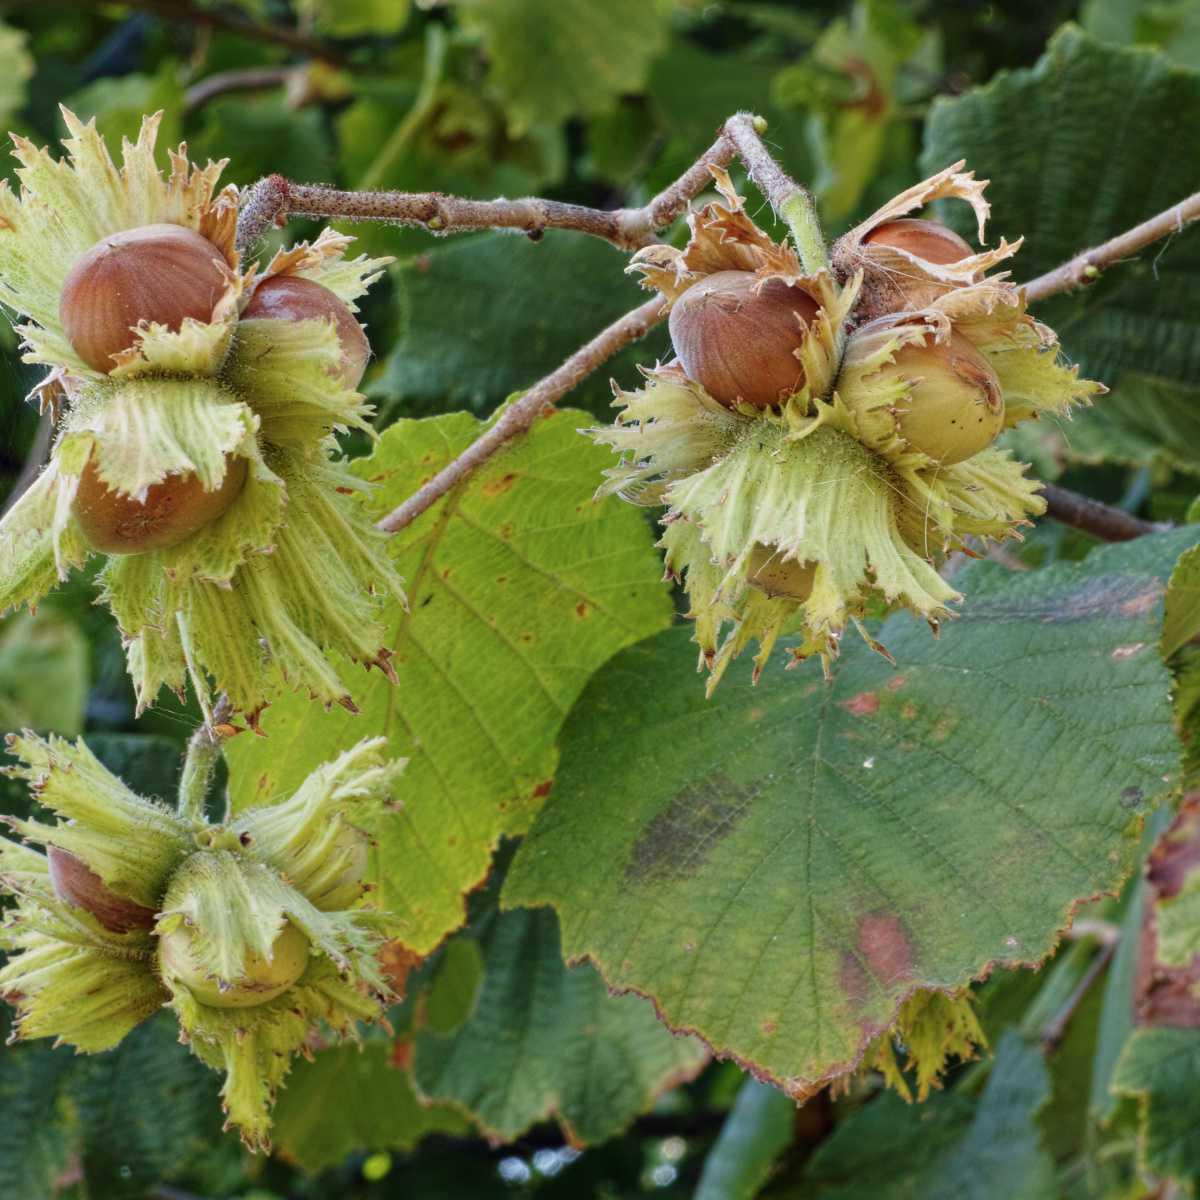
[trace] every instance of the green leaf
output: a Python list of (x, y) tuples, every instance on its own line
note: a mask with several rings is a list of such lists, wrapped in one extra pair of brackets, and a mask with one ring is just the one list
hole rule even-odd
[(89, 684), (89, 653), (87, 641), (76, 625), (50, 609), (44, 608), (35, 615), (24, 611), (0, 622), (0, 729), (13, 730), (25, 728), (74, 735), (81, 731)]
[[(771, 73), (763, 64), (734, 53), (716, 53), (688, 41), (676, 40), (651, 68), (646, 94), (664, 143), (654, 166), (642, 184), (648, 195), (676, 180), (712, 143), (717, 129), (735, 112), (746, 109), (768, 119), (768, 137), (773, 153), (795, 179), (809, 179), (812, 171), (804, 114), (781, 106), (774, 98)], [(750, 203), (757, 220), (769, 224), (771, 213)]]
[(148, 1187), (168, 1180), (220, 1137), (220, 1077), (206, 1067), (179, 1042), (179, 1028), (172, 1016), (163, 1015), (138, 1027), (110, 1053), (79, 1057), (68, 1090), (71, 1106), (78, 1116), (82, 1138), (81, 1156), (84, 1174), (94, 1195), (143, 1197)]
[(1138, 1097), (1141, 1116), (1139, 1155), (1143, 1168), (1156, 1175), (1175, 1178), (1190, 1183), (1200, 1174), (1200, 1141), (1196, 1135), (1200, 1112), (1200, 1029), (1142, 1028), (1134, 1032), (1118, 1064), (1112, 1086), (1116, 1093)]
[(372, 1038), (360, 1047), (349, 1044), (324, 1049), (310, 1062), (299, 1062), (289, 1076), (275, 1109), (273, 1136), (279, 1154), (310, 1172), (324, 1170), (356, 1151), (410, 1150), (429, 1133), (466, 1134), (471, 1127), (464, 1117), (446, 1105), (427, 1107), (417, 1099), (408, 1071), (392, 1065), (390, 1042)]
[(753, 1200), (765, 1183), (776, 1160), (792, 1142), (796, 1118), (796, 1102), (778, 1089), (748, 1078), (741, 1087), (734, 1105), (705, 1161), (695, 1200)]
[(1200, 548), (1192, 548), (1182, 555), (1171, 577), (1166, 602), (1161, 646), (1164, 657), (1172, 655), (1200, 632)]
[(58, 1194), (57, 1179), (68, 1167), (72, 1146), (64, 1125), (60, 1093), (63, 1077), (70, 1072), (75, 1058), (67, 1048), (53, 1050), (46, 1042), (4, 1047), (0, 1051), (0, 1110), (4, 1115), (0, 1125), (0, 1179), (4, 1179), (6, 1189), (23, 1200), (48, 1200)]
[[(234, 803), (241, 808), (292, 790), (316, 765), (361, 737), (388, 735), (392, 753), (410, 758), (400, 789), (401, 813), (378, 828), (381, 905), (399, 916), (403, 941), (416, 953), (425, 954), (463, 921), (463, 895), (487, 875), (492, 849), (502, 834), (523, 832), (551, 787), (557, 759), (555, 740), (564, 716), (594, 671), (618, 650), (664, 627), (670, 619), (669, 595), (659, 582), (661, 567), (642, 514), (618, 501), (593, 502), (592, 492), (609, 455), (576, 432), (584, 416), (564, 410), (539, 421), (529, 435), (502, 451), (391, 542), (397, 568), (406, 581), (411, 611), (394, 615), (395, 687), (375, 672), (353, 691), (363, 714), (326, 713), (303, 697), (285, 697), (269, 709), (263, 723), (268, 739), (237, 738), (229, 748)], [(374, 516), (389, 511), (472, 442), (484, 426), (465, 413), (417, 422), (400, 422), (386, 431), (372, 456), (355, 464), (359, 473), (379, 483), (370, 500)]]
[(424, 1017), (426, 1025), (437, 1033), (452, 1034), (466, 1022), (474, 1010), (485, 971), (485, 965), (477, 942), (469, 938), (455, 938), (446, 946), (426, 998)]
[(621, 94), (641, 91), (650, 63), (666, 46), (670, 7), (661, 0), (610, 0), (599, 6), (588, 0), (557, 0), (551, 5), (538, 0), (454, 0), (463, 28), (480, 35), (491, 66), (489, 79), (506, 104), (513, 133), (521, 133), (536, 123), (556, 124), (575, 115), (595, 115), (609, 110)]
[(183, 90), (176, 63), (165, 59), (154, 75), (133, 74), (101, 78), (65, 99), (64, 103), (83, 120), (95, 118), (99, 130), (108, 142), (111, 152), (117, 153), (123, 137), (135, 142), (144, 116), (163, 110), (158, 143), (161, 148), (177, 146), (182, 135)]
[(969, 1195), (973, 1200), (1051, 1200), (1058, 1196), (1052, 1160), (1041, 1145), (1035, 1119), (1051, 1093), (1043, 1056), (1012, 1031), (1002, 1037), (985, 1089), (976, 1104), (961, 1089), (933, 1096), (921, 1105), (907, 1105), (892, 1092), (880, 1096), (842, 1123), (818, 1150), (805, 1176), (804, 1196), (817, 1200), (958, 1200)]
[[(1200, 76), (1149, 50), (1104, 46), (1069, 25), (1052, 39), (1042, 59), (1031, 69), (1000, 73), (991, 83), (957, 98), (936, 100), (926, 128), (923, 166), (929, 173), (963, 157), (979, 177), (992, 179), (987, 194), (993, 208), (989, 237), (1027, 238), (1015, 262), (1018, 279), (1030, 279), (1173, 205), (1196, 189), (1192, 156), (1179, 153), (1180, 137), (1200, 119)], [(1067, 427), (1068, 450), (1075, 441), (1093, 442), (1124, 433), (1134, 441), (1128, 455), (1149, 437), (1196, 467), (1194, 396), (1172, 396), (1170, 388), (1200, 388), (1200, 235), (1193, 229), (1144, 251), (1136, 260), (1112, 267), (1087, 291), (1037, 305), (1037, 315), (1060, 333), (1067, 355), (1082, 363), (1084, 374), (1106, 381), (1115, 391)], [(964, 230), (964, 205), (947, 205), (945, 217)], [(1089, 429), (1094, 419), (1105, 427), (1096, 435)]]
[(188, 141), (192, 159), (200, 162), (228, 158), (229, 164), (222, 176), (222, 182), (233, 182), (244, 187), (271, 173), (279, 173), (299, 182), (319, 181), (328, 177), (332, 166), (332, 151), (322, 112), (316, 107), (294, 112), (281, 94), (269, 93), (261, 95), (220, 97), (203, 108), (203, 122), (199, 134)]
[(202, 1065), (178, 1040), (178, 1025), (165, 1014), (133, 1031), (115, 1050), (99, 1055), (76, 1055), (40, 1042), (5, 1047), (0, 1054), (0, 1103), (5, 1119), (0, 1124), (0, 1173), (7, 1194), (33, 1200), (60, 1195), (58, 1180), (76, 1155), (92, 1196), (144, 1196), (149, 1186), (166, 1182), (220, 1137), (219, 1077)]
[[(606, 243), (582, 234), (553, 231), (539, 245), (498, 233), (462, 240), (412, 259), (398, 275), (404, 287), (408, 320), (371, 391), (385, 417), (396, 409), (408, 416), (465, 407), (478, 414), (487, 413), (511, 393), (529, 387), (614, 320), (646, 300), (645, 293), (623, 273), (624, 255)], [(635, 387), (637, 363), (650, 363), (666, 349), (666, 337), (660, 333), (622, 352), (568, 394), (569, 401), (608, 420), (612, 399), (609, 378)]]
[[(1120, 1056), (1133, 1031), (1135, 981), (1137, 973), (1140, 941), (1147, 886), (1138, 878), (1128, 884), (1124, 911), (1121, 917), (1119, 941), (1104, 982), (1102, 1006), (1093, 1061), (1089, 1108), (1098, 1121), (1110, 1122), (1117, 1107), (1117, 1099), (1110, 1086)], [(1165, 815), (1159, 812), (1148, 824), (1152, 826)], [(1144, 838), (1143, 846), (1148, 848), (1152, 838)]]
[[(501, 104), (478, 87), (479, 68), (474, 46), (462, 37), (447, 37), (441, 24), (426, 27), (424, 43), (403, 42), (391, 56), (387, 75), (356, 81), (356, 101), (336, 118), (343, 175), (357, 188), (444, 192), (483, 199), (535, 193), (561, 177), (567, 167), (563, 132), (559, 127), (540, 125), (520, 135), (511, 133)], [(367, 252), (401, 254), (408, 250), (426, 251), (432, 246), (427, 230), (348, 223), (344, 229), (359, 238)]]
[(1200, 9), (1190, 0), (1086, 0), (1081, 8), (1080, 21), (1084, 28), (1095, 37), (1118, 44), (1147, 43), (1155, 46), (1179, 63), (1193, 67), (1200, 66)]
[(518, 910), (495, 916), (478, 935), (485, 962), (484, 983), (473, 1015), (452, 1037), (425, 1030), (417, 1036), (413, 1073), (418, 1088), (429, 1100), (457, 1105), (470, 1114), (490, 1138), (510, 1142), (536, 1123), (554, 1115), (572, 1144), (599, 1143), (622, 1131), (664, 1091), (698, 1074), (707, 1061), (707, 1053), (696, 1040), (673, 1037), (657, 1020), (650, 1004), (639, 996), (610, 997), (599, 974), (587, 964), (569, 970), (562, 961), (557, 920), (552, 912)]
[(1139, 813), (1171, 792), (1180, 770), (1165, 669), (1156, 650), (1166, 575), (1200, 531), (1185, 530), (1095, 551), (1083, 562), (1024, 573), (977, 563), (955, 579), (969, 600), (937, 639), (906, 613), (889, 619), (879, 633), (900, 664), (895, 671), (857, 639), (848, 638), (831, 684), (810, 666), (793, 674), (770, 669), (757, 689), (728, 689), (707, 703), (694, 675), (695, 649), (684, 630), (672, 630), (621, 654), (594, 678), (564, 729), (559, 784), (518, 853), (506, 884), (505, 903), (557, 907), (568, 958), (590, 957), (613, 987), (651, 995), (670, 1026), (699, 1033), (714, 1046), (797, 1093), (848, 1070), (915, 988), (958, 988), (997, 965), (1037, 964), (1050, 952), (1078, 900), (1116, 887), (1132, 863)]
[(28, 37), (25, 31), (0, 22), (0, 124), (7, 130), (11, 117), (24, 105), (27, 83), (34, 73), (35, 62), (27, 47)]
[(1125, 372), (1113, 393), (1099, 398), (1091, 408), (1075, 412), (1069, 419), (1051, 417), (1041, 423), (1041, 429), (1026, 431), (1026, 437), (1040, 437), (1055, 461), (1091, 464), (1110, 462), (1139, 467), (1162, 463), (1194, 475), (1200, 472), (1200, 391), (1131, 372)]
[(388, 36), (399, 32), (408, 20), (410, 7), (408, 0), (305, 0), (301, 6), (312, 15), (315, 27), (320, 33), (333, 37)]

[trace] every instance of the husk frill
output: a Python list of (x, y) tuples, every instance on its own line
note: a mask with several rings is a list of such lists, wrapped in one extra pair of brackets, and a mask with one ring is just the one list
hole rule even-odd
[[(102, 595), (120, 622), (140, 710), (152, 702), (163, 685), (182, 692), (189, 671), (208, 676), (251, 721), (281, 687), (302, 688), (324, 703), (353, 704), (327, 652), (390, 672), (381, 605), (405, 599), (380, 534), (372, 528), (355, 496), (365, 488), (338, 458), (335, 434), (353, 429), (371, 433), (366, 399), (338, 379), (341, 351), (333, 321), (239, 320), (240, 313), (264, 278), (288, 273), (321, 283), (352, 308), (388, 260), (345, 259), (350, 239), (327, 230), (314, 242), (282, 251), (263, 269), (243, 267), (236, 250), (237, 190), (217, 187), (222, 162), (194, 168), (181, 148), (169, 155), (170, 174), (159, 172), (154, 152), (159, 117), (146, 118), (136, 143), (125, 142), (119, 169), (95, 129), (67, 113), (66, 161), (16, 137), (21, 195), (0, 186), (0, 302), (30, 319), (19, 327), (29, 361), (45, 364), (50, 373), (32, 398), (59, 397), (63, 408), (49, 466), (0, 523), (0, 610), (36, 602), (93, 553), (72, 508), (86, 468), (111, 492), (143, 503), (152, 487), (193, 475), (211, 493), (241, 459), (247, 480), (227, 510), (202, 529), (168, 548), (108, 557), (100, 573)], [(178, 330), (144, 322), (106, 375), (92, 369), (74, 352), (57, 310), (64, 281), (78, 259), (105, 236), (154, 223), (178, 224), (206, 236), (222, 257), (225, 285), (208, 323), (186, 318)]]
[[(712, 168), (720, 199), (689, 215), (690, 237), (685, 247), (654, 246), (638, 252), (629, 266), (671, 306), (696, 282), (719, 271), (750, 271), (761, 285), (778, 278), (808, 293), (820, 307), (809, 325), (798, 324), (794, 354), (804, 373), (801, 389), (772, 408), (720, 404), (674, 362), (647, 370), (639, 391), (617, 391), (615, 424), (587, 431), (621, 455), (600, 490), (642, 505), (665, 506), (663, 546), (668, 574), (684, 582), (710, 693), (734, 657), (756, 640), (755, 680), (781, 634), (793, 634), (792, 663), (818, 653), (829, 670), (847, 624), (855, 623), (873, 648), (887, 653), (863, 628), (862, 619), (902, 608), (924, 617), (935, 630), (961, 596), (937, 573), (942, 557), (976, 539), (1020, 538), (1020, 528), (1045, 509), (1037, 485), (1007, 451), (991, 446), (948, 466), (906, 442), (901, 423), (922, 380), (895, 366), (907, 346), (937, 347), (964, 337), (994, 373), (1004, 400), (1003, 428), (1048, 413), (1062, 414), (1104, 389), (1061, 361), (1054, 333), (1027, 315), (1021, 293), (1002, 275), (985, 274), (1020, 248), (1009, 242), (951, 264), (927, 263), (906, 251), (866, 244), (871, 230), (940, 197), (961, 197), (974, 207), (981, 237), (987, 212), (983, 187), (958, 164), (900, 195), (833, 246), (830, 269), (806, 276), (791, 246), (775, 242), (751, 221), (723, 169)], [(763, 582), (768, 578), (792, 578), (791, 587)]]
[[(395, 791), (404, 761), (387, 759), (385, 739), (366, 740), (315, 771), (291, 797), (218, 824), (182, 817), (159, 802), (139, 797), (102, 766), (83, 743), (26, 735), (9, 739), (9, 750), (23, 762), (7, 772), (28, 781), (33, 795), (58, 821), (9, 820), (26, 845), (0, 840), (0, 887), (17, 899), (0, 926), (0, 945), (11, 957), (0, 973), (0, 994), (17, 1009), (11, 1041), (50, 1036), (83, 1052), (105, 1051), (164, 1005), (175, 1011), (182, 1038), (203, 1061), (227, 1074), (222, 1096), (228, 1118), (252, 1149), (267, 1148), (272, 1104), (296, 1053), (307, 1053), (306, 1041), (316, 1028), (337, 1037), (356, 1037), (357, 1022), (380, 1020), (391, 995), (376, 955), (391, 923), (371, 905), (363, 878), (370, 838), (365, 830), (396, 808)], [(267, 1002), (230, 1007), (214, 1004), (177, 972), (162, 951), (163, 939), (185, 930), (195, 968), (220, 992), (238, 988), (252, 955), (269, 959), (285, 921), (300, 931), (307, 945), (307, 963), (287, 989)], [(117, 934), (55, 892), (46, 854), (32, 846), (65, 850), (86, 866), (114, 895), (149, 909), (154, 923)]]

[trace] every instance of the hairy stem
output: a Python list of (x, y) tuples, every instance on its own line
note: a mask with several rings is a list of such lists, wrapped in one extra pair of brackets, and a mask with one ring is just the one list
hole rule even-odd
[(1182, 231), (1186, 226), (1200, 218), (1200, 191), (1177, 204), (1129, 230), (1096, 247), (1082, 252), (1067, 262), (1022, 286), (1026, 296), (1031, 303), (1057, 294), (1077, 289), (1098, 279), (1105, 268), (1135, 255), (1142, 249), (1156, 241)]
[(563, 364), (502, 411), (495, 423), (459, 456), (398, 507), (378, 522), (378, 529), (393, 533), (407, 526), (511, 440), (527, 431), (546, 407), (554, 403), (623, 347), (642, 337), (664, 318), (663, 301), (657, 296), (619, 319), (569, 357)]
[(1047, 516), (1059, 522), (1086, 532), (1102, 540), (1111, 542), (1131, 540), (1144, 535), (1164, 531), (1171, 528), (1169, 524), (1147, 522), (1122, 510), (1050, 483), (1044, 483), (1041, 490), (1047, 503)]
[(204, 818), (206, 800), (215, 767), (222, 752), (222, 735), (218, 728), (227, 721), (231, 711), (230, 701), (222, 694), (214, 705), (211, 718), (198, 727), (188, 743), (180, 781), (177, 807), (179, 815), (186, 820), (200, 821)]
[(766, 129), (765, 121), (743, 111), (730, 118), (724, 127), (725, 133), (747, 169), (749, 176), (789, 228), (805, 272), (812, 274), (828, 266), (828, 252), (821, 230), (814, 199), (809, 191), (786, 174), (764, 144), (761, 135)]

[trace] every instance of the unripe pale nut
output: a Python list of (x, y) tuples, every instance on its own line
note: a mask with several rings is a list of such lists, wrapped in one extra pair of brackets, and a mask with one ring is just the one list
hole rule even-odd
[(171, 475), (162, 482), (149, 487), (144, 501), (108, 488), (89, 459), (81, 475), (73, 510), (86, 539), (93, 549), (108, 554), (134, 554), (173, 546), (195, 533), (223, 514), (241, 492), (247, 476), (247, 461), (243, 456), (226, 455), (226, 473), (216, 489), (207, 491), (194, 473)]
[(151, 928), (157, 916), (154, 911), (120, 896), (104, 884), (100, 877), (76, 856), (56, 846), (48, 846), (47, 851), (49, 874), (52, 886), (59, 899), (70, 905), (88, 911), (105, 929), (115, 933), (125, 933), (138, 928)]
[(80, 357), (92, 368), (105, 374), (114, 368), (112, 356), (131, 347), (135, 341), (133, 329), (141, 322), (159, 323), (177, 332), (187, 317), (207, 323), (226, 288), (225, 260), (215, 245), (193, 230), (173, 224), (151, 224), (107, 236), (86, 252), (69, 272), (60, 294), (59, 314), (65, 334)]
[(246, 1008), (266, 1003), (283, 994), (303, 975), (309, 960), (310, 944), (304, 933), (288, 921), (274, 941), (271, 960), (256, 954), (247, 954), (242, 977), (223, 982), (206, 974), (193, 951), (193, 930), (184, 924), (159, 937), (158, 951), (160, 970), (168, 981), (177, 980), (186, 986), (198, 1002), (217, 1008)]
[(951, 229), (935, 221), (913, 218), (903, 218), (885, 222), (873, 229), (864, 239), (864, 244), (884, 245), (905, 251), (929, 263), (940, 265), (955, 263), (974, 254), (970, 245)]
[(776, 277), (763, 281), (750, 271), (724, 271), (709, 275), (686, 290), (674, 303), (669, 318), (669, 332), (677, 356), (687, 376), (728, 408), (742, 401), (761, 409), (776, 405), (800, 389), (804, 382), (804, 370), (796, 355), (819, 309), (817, 301), (803, 290)]
[(334, 321), (342, 352), (339, 379), (348, 388), (356, 388), (365, 371), (370, 355), (370, 346), (363, 329), (348, 306), (334, 292), (317, 282), (297, 276), (277, 275), (264, 280), (256, 289), (250, 301), (241, 314), (244, 319), (275, 319), (297, 321), (321, 319)]
[(747, 583), (771, 598), (788, 598), (802, 603), (811, 596), (817, 563), (801, 562), (793, 558), (785, 559), (777, 546), (756, 543), (751, 552), (747, 570)]
[(1004, 427), (1005, 410), (1000, 381), (991, 365), (969, 340), (954, 332), (947, 342), (935, 343), (930, 335), (925, 342), (900, 348), (893, 363), (881, 368), (880, 377), (901, 376), (913, 384), (909, 397), (898, 406), (898, 433), (912, 447), (945, 466), (962, 462), (990, 445)]

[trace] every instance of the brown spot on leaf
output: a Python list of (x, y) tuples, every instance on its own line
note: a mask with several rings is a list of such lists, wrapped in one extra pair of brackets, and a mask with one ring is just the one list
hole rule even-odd
[(590, 607), (586, 601), (580, 601), (575, 607), (575, 612), (579, 618), (585, 618), (590, 611)]
[(844, 952), (840, 976), (842, 988), (855, 1007), (863, 1006), (878, 989), (892, 995), (896, 985), (911, 976), (913, 965), (913, 951), (903, 922), (894, 915), (879, 912), (865, 914), (859, 921), (855, 950)]
[(552, 790), (554, 781), (551, 779), (540, 782), (534, 789), (532, 795), (536, 799), (542, 799), (549, 795)]
[(502, 494), (510, 490), (518, 477), (516, 473), (511, 472), (498, 479), (492, 480), (484, 484), (481, 490), (484, 495), (491, 497)]
[(902, 718), (910, 721), (916, 717), (918, 710), (916, 705), (911, 702), (906, 702), (900, 710)]
[(778, 1026), (776, 1021), (766, 1021), (761, 1024), (760, 1030), (764, 1037), (772, 1037), (777, 1032)]
[(872, 715), (878, 712), (880, 704), (877, 692), (861, 692), (849, 700), (842, 702), (841, 706), (855, 716)]
[(708, 777), (686, 785), (643, 830), (635, 842), (625, 873), (626, 881), (642, 884), (686, 878), (705, 861), (719, 843), (737, 828), (760, 789), (762, 784), (739, 785), (720, 770)]
[(887, 690), (892, 691), (898, 690), (907, 683), (907, 676), (902, 675), (897, 675), (890, 679), (886, 685)]

